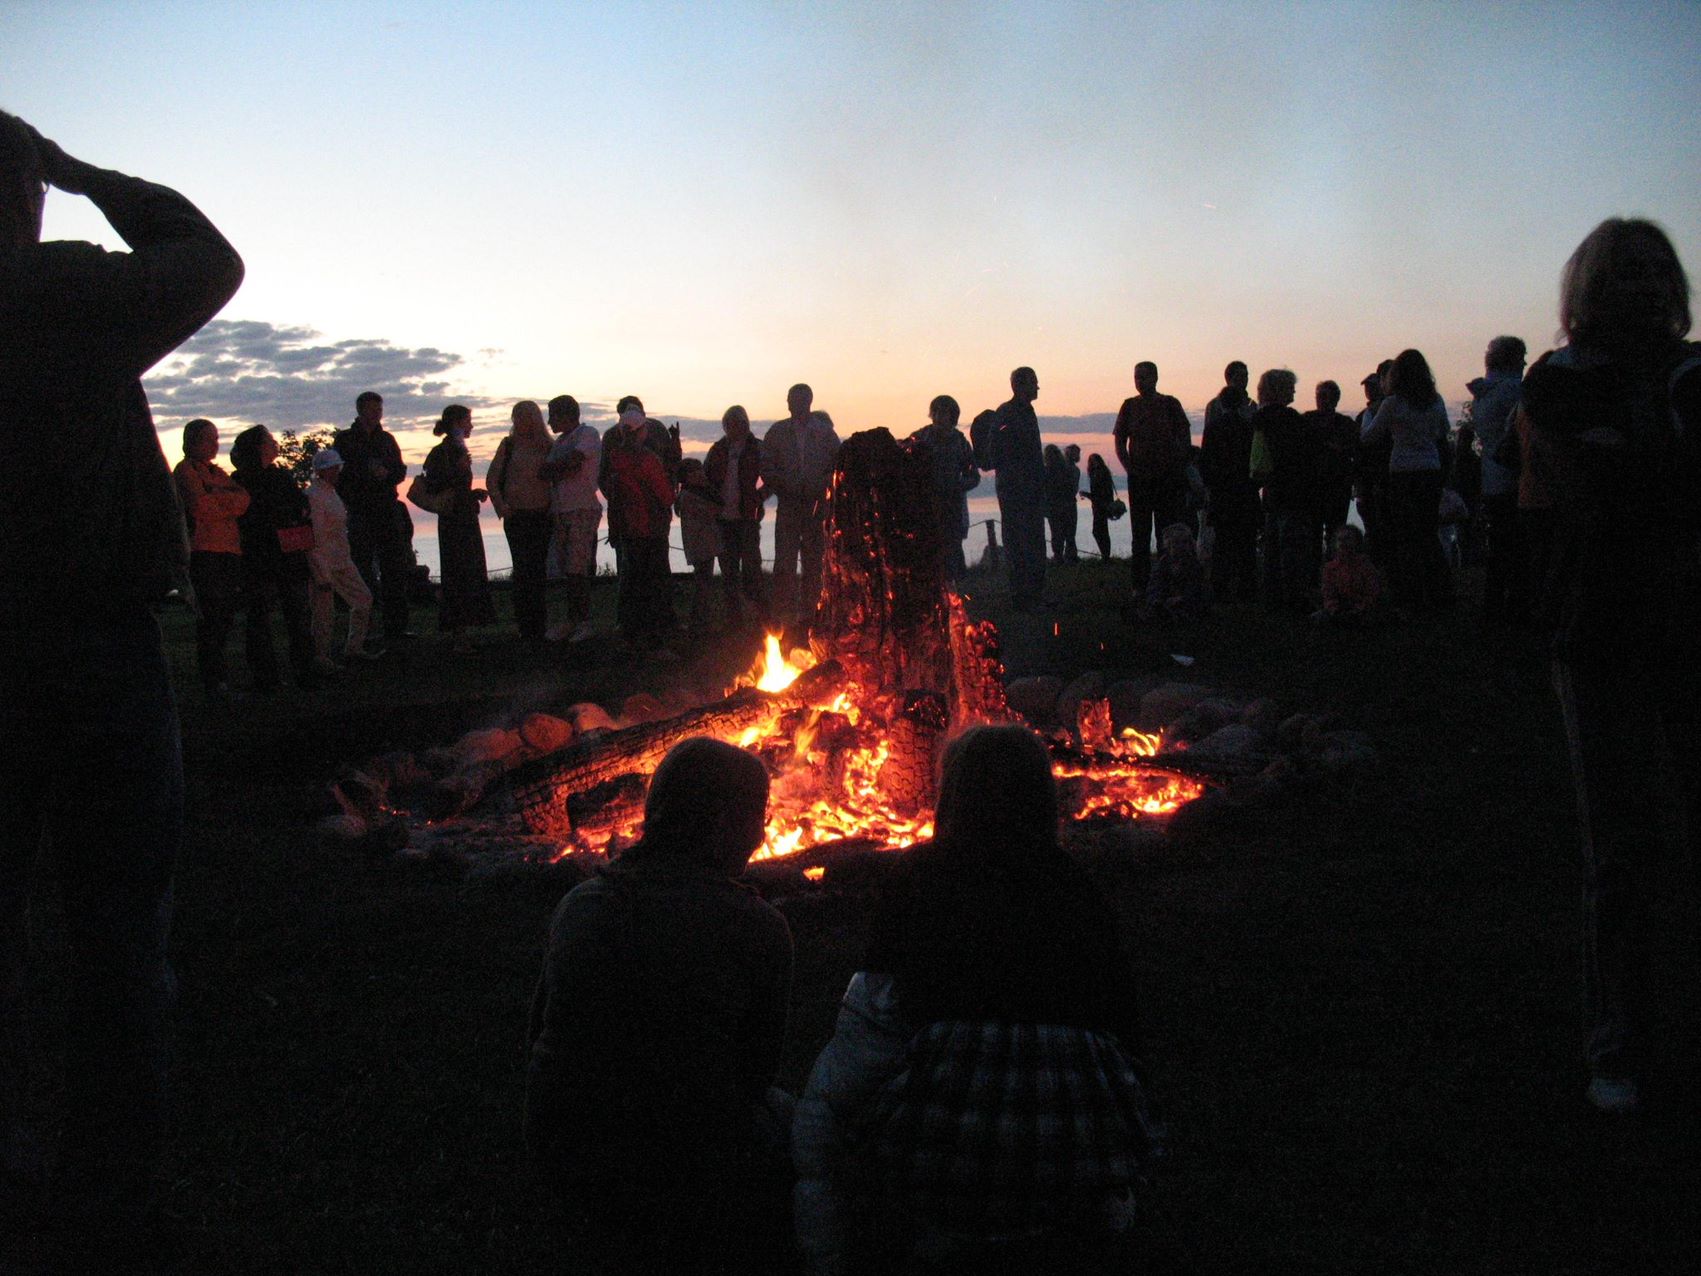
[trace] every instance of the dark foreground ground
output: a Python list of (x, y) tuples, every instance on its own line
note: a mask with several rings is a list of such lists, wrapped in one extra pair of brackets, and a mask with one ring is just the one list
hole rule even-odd
[[(1576, 849), (1558, 722), (1527, 643), (1480, 637), (1468, 617), (1344, 637), (1240, 607), (1194, 629), (1152, 634), (1128, 626), (1118, 608), (1125, 563), (1057, 572), (1058, 623), (1008, 615), (990, 582), (971, 606), (1001, 622), (1011, 672), (1171, 674), (1310, 712), (1333, 710), (1377, 739), (1384, 765), (1376, 776), (1301, 793), (1283, 807), (1190, 831), (1097, 865), (1136, 940), (1155, 1088), (1167, 1109), (1175, 1148), (1162, 1205), (1201, 1272), (1599, 1273), (1679, 1270), (1695, 1255), (1694, 1075), (1668, 1063), (1645, 1116), (1612, 1122), (1580, 1103)], [(168, 1169), (170, 1206), (188, 1229), (189, 1270), (215, 1272), (536, 1272), (573, 1270), (544, 1226), (542, 1197), (527, 1180), (519, 1137), (526, 1012), (560, 878), (543, 871), (471, 881), (450, 868), (363, 859), (324, 843), (314, 829), (336, 770), (387, 748), (437, 744), (520, 705), (548, 708), (663, 686), (681, 670), (529, 653), (493, 634), (475, 657), (455, 657), (430, 633), (399, 658), (346, 677), (332, 692), (210, 709), (196, 699), (188, 618), (165, 619), (184, 694), (191, 828), (179, 876), (175, 953), (181, 984), (177, 1131)], [(831, 1029), (838, 997), (859, 956), (868, 900), (842, 890), (788, 903), (799, 956), (785, 1081), (799, 1086)], [(1661, 999), (1675, 1058), (1697, 1058), (1693, 944)], [(53, 1038), (55, 918), (51, 900), (33, 918), (44, 1026)], [(46, 1076), (30, 1079), (38, 1105), (51, 1096)]]

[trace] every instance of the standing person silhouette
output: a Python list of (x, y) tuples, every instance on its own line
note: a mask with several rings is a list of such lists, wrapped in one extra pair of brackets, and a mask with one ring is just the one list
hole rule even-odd
[(1485, 375), (1467, 383), (1472, 399), (1470, 420), (1482, 445), (1481, 491), (1487, 531), (1483, 616), (1485, 623), (1523, 623), (1528, 620), (1528, 567), (1520, 531), (1517, 507), (1518, 471), (1501, 463), (1499, 456), (1511, 430), (1512, 418), (1521, 401), (1522, 379), (1526, 361), (1526, 345), (1519, 337), (1502, 335), (1490, 340), (1484, 354)]
[(412, 569), (410, 538), (395, 490), (407, 473), (396, 438), (383, 428), (384, 403), (381, 394), (366, 390), (356, 398), (357, 420), (333, 436), (332, 445), (343, 458), (345, 468), (338, 491), (348, 511), (348, 533), (352, 556), (367, 586), (381, 604), (384, 638), (394, 641), (409, 637), (408, 579)]
[(796, 623), (806, 628), (812, 619), (820, 588), (821, 565), (824, 552), (828, 492), (841, 440), (826, 413), (812, 411), (813, 393), (809, 385), (798, 383), (787, 392), (788, 417), (771, 426), (760, 443), (761, 480), (776, 495), (773, 605), (775, 617), (782, 623)]
[[(177, 713), (152, 603), (175, 587), (190, 597), (184, 520), (139, 378), (205, 324), (233, 296), (244, 274), (240, 256), (202, 213), (175, 191), (76, 159), (17, 118), (0, 112), (0, 424), (9, 445), (0, 487), (0, 756), (0, 1077), (0, 1229), (49, 1224), (66, 1270), (90, 1271), (157, 1260), (159, 1237), (155, 1176), (167, 1135), (168, 1018), (174, 989), (167, 953), (174, 867), (182, 832), (183, 778)], [(12, 1189), (41, 1175), (18, 1107), (25, 919), (35, 870), (56, 878), (68, 945), (62, 1134), (44, 1205)], [(85, 242), (39, 240), (48, 187), (88, 198), (131, 249), (114, 253)]]
[(239, 520), (251, 501), (246, 490), (216, 464), (220, 438), (215, 423), (201, 417), (185, 424), (183, 432), (183, 460), (173, 471), (191, 539), (190, 573), (197, 604), (197, 637), (198, 665), (204, 690), (211, 701), (230, 697), (223, 651), (243, 594)]
[(1036, 371), (1024, 365), (1010, 373), (1012, 397), (1001, 406), (980, 440), (984, 450), (979, 459), (981, 469), (995, 470), (995, 486), (1004, 532), (1012, 606), (1019, 611), (1035, 611), (1041, 606), (1045, 580), (1045, 465), (1034, 403), (1040, 391)]
[(1154, 362), (1142, 361), (1133, 369), (1137, 394), (1122, 403), (1113, 431), (1116, 454), (1127, 476), (1127, 495), (1132, 537), (1131, 570), (1135, 599), (1143, 598), (1149, 573), (1154, 533), (1184, 518), (1187, 489), (1185, 470), (1190, 458), (1191, 436), (1189, 422), (1177, 398), (1157, 392), (1158, 370)]
[[(1542, 612), (1554, 621), (1553, 679), (1565, 722), (1584, 859), (1584, 943), (1589, 1103), (1613, 1115), (1637, 1110), (1653, 1063), (1654, 989), (1664, 951), (1690, 949), (1671, 966), (1689, 971), (1689, 983), (1672, 1001), (1694, 1003), (1692, 952), (1695, 938), (1697, 805), (1701, 771), (1697, 750), (1697, 527), (1701, 498), (1701, 348), (1684, 340), (1691, 326), (1689, 283), (1669, 237), (1652, 222), (1614, 218), (1600, 224), (1575, 250), (1562, 272), (1559, 311), (1566, 344), (1540, 358), (1523, 381), (1523, 401), (1535, 434), (1555, 466), (1556, 542)], [(1692, 1106), (1693, 1043), (1670, 1040), (1672, 1106)]]
[(1407, 349), (1392, 361), (1385, 383), (1386, 394), (1370, 424), (1362, 429), (1361, 442), (1368, 446), (1389, 445), (1386, 490), (1387, 523), (1393, 550), (1392, 591), (1396, 604), (1410, 608), (1448, 609), (1453, 601), (1451, 570), (1438, 538), (1438, 512), (1444, 476), (1440, 450), (1449, 433), (1447, 413), (1426, 360), (1419, 350)]
[(1256, 600), (1258, 587), (1257, 541), (1262, 518), (1259, 484), (1249, 476), (1254, 427), (1251, 421), (1258, 410), (1248, 393), (1249, 371), (1245, 362), (1232, 361), (1224, 368), (1225, 387), (1206, 407), (1201, 443), (1200, 469), (1209, 494), (1208, 519), (1216, 534), (1210, 579), (1217, 601), (1228, 601), (1231, 595), (1244, 603)]

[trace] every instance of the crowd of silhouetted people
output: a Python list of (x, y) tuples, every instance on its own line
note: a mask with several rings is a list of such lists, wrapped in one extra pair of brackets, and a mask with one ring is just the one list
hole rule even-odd
[[(296, 682), (304, 687), (407, 638), (419, 573), (408, 504), (437, 518), (439, 626), (459, 652), (471, 650), (470, 631), (497, 623), (479, 520), (483, 502), (492, 504), (511, 549), (513, 622), (522, 640), (578, 644), (593, 636), (589, 590), (605, 511), (619, 579), (618, 631), (633, 648), (665, 660), (718, 627), (805, 623), (819, 590), (838, 432), (802, 383), (787, 394), (790, 413), (756, 437), (744, 406), (729, 407), (705, 457), (684, 457), (679, 436), (627, 395), (606, 432), (582, 421), (574, 397), (519, 402), (481, 485), (468, 446), (473, 414), (462, 404), (447, 405), (433, 431), (440, 437), (401, 499), (409, 471), (375, 390), (358, 396), (355, 421), (301, 460), (311, 474), (304, 492), (264, 426), (249, 427), (232, 442), (230, 475), (218, 465), (219, 429), (203, 418), (185, 425), (177, 485), (190, 537), (201, 676), (211, 695), (230, 693), (224, 650), (236, 617), (243, 614), (252, 688), (269, 692), (279, 684), (270, 617), (282, 613)], [(1549, 557), (1548, 503), (1538, 467), (1523, 465), (1516, 419), (1526, 346), (1514, 336), (1490, 341), (1468, 414), (1455, 432), (1423, 354), (1408, 349), (1363, 379), (1366, 405), (1356, 418), (1339, 412), (1339, 386), (1318, 382), (1313, 412), (1293, 408), (1298, 378), (1285, 368), (1265, 371), (1252, 397), (1245, 364), (1229, 363), (1222, 391), (1208, 403), (1198, 445), (1179, 401), (1158, 391), (1155, 364), (1136, 365), (1136, 394), (1121, 405), (1110, 442), (1125, 479), (1121, 496), (1103, 455), (1089, 455), (1083, 480), (1080, 445), (1043, 444), (1032, 405), (1039, 383), (1030, 368), (1012, 374), (1012, 400), (979, 416), (965, 436), (956, 399), (942, 394), (929, 404), (929, 424), (904, 441), (928, 459), (946, 581), (966, 573), (967, 495), (994, 472), (1012, 605), (1028, 612), (1045, 606), (1046, 532), (1053, 564), (1078, 563), (1079, 502), (1086, 501), (1099, 558), (1111, 558), (1109, 523), (1130, 519), (1132, 612), (1142, 620), (1199, 619), (1216, 603), (1255, 602), (1340, 625), (1451, 608), (1454, 570), (1469, 554), (1484, 559), (1488, 617), (1513, 623), (1530, 620)], [(670, 556), (675, 520), (692, 581), (684, 630), (675, 610)], [(758, 532), (770, 500), (776, 505), (773, 582), (764, 573)], [(564, 583), (566, 617), (548, 624), (549, 581)], [(338, 599), (349, 618), (340, 642), (334, 632)]]
[[(1185, 1241), (1154, 1227), (1152, 1180), (1164, 1139), (1143, 1075), (1133, 977), (1114, 911), (1060, 842), (1058, 790), (1045, 744), (1021, 726), (977, 726), (944, 749), (932, 841), (910, 851), (884, 887), (834, 1031), (796, 1101), (774, 1085), (788, 1018), (793, 946), (786, 919), (736, 879), (763, 836), (769, 777), (756, 755), (701, 737), (675, 746), (651, 777), (641, 841), (564, 898), (552, 921), (531, 1023), (525, 1138), (586, 1259), (629, 1270), (814, 1271), (1159, 1270), (1182, 1263)], [(211, 422), (190, 422), (175, 482), (162, 454), (139, 378), (233, 296), (244, 266), (210, 221), (175, 191), (79, 161), (14, 117), (0, 114), (0, 413), (13, 454), (0, 475), (0, 625), (9, 658), (0, 669), (0, 899), (5, 903), (0, 1033), (0, 1182), (5, 1237), (49, 1233), (64, 1271), (127, 1269), (163, 1252), (156, 1176), (167, 1137), (172, 881), (184, 813), (177, 713), (152, 605), (174, 592), (198, 604), (202, 677), (217, 691), (232, 617), (247, 612), (247, 656), (258, 687), (277, 684), (268, 617), (280, 610), (301, 684), (378, 650), (367, 630), (376, 606), (379, 642), (405, 639), (413, 565), (397, 492), (408, 473), (373, 392), (298, 485), (263, 426), (236, 436), (225, 475)], [(1552, 675), (1567, 729), (1586, 868), (1587, 1100), (1608, 1113), (1636, 1111), (1650, 1051), (1647, 962), (1661, 863), (1693, 852), (1701, 360), (1689, 342), (1689, 285), (1669, 239), (1652, 223), (1612, 219), (1590, 233), (1564, 268), (1559, 299), (1565, 342), (1522, 376), (1523, 343), (1497, 338), (1472, 393), (1475, 445), (1459, 446), (1423, 355), (1407, 349), (1365, 380), (1367, 407), (1354, 422), (1324, 381), (1313, 414), (1294, 411), (1295, 374), (1230, 364), (1195, 457), (1185, 414), (1144, 362), (1112, 433), (1124, 497), (1097, 453), (1086, 462), (1095, 543), (1119, 513), (1133, 522), (1132, 589), (1150, 618), (1197, 618), (1216, 594), (1346, 623), (1375, 609), (1384, 571), (1397, 609), (1444, 610), (1455, 596), (1442, 524), (1448, 492), (1481, 509), (1493, 615), (1542, 618), (1554, 639)], [(791, 619), (817, 594), (837, 433), (802, 384), (759, 442), (737, 406), (700, 466), (682, 460), (677, 436), (627, 398), (606, 434), (582, 424), (573, 399), (520, 403), (481, 489), (466, 445), (471, 413), (450, 405), (407, 500), (437, 515), (443, 558), (439, 621), (457, 644), (493, 614), (476, 517), (492, 501), (514, 552), (514, 619), (527, 639), (550, 640), (543, 590), (552, 573), (570, 583), (564, 642), (585, 637), (602, 496), (618, 561), (620, 629), (637, 649), (660, 654), (674, 629), (666, 552), (673, 513), (685, 522), (695, 609), (709, 607), (716, 561), (728, 615)], [(1034, 412), (1038, 376), (1018, 368), (1009, 401), (959, 431), (959, 405), (942, 395), (913, 444), (928, 451), (951, 574), (961, 573), (966, 492), (993, 470), (1013, 604), (1043, 608), (1047, 553), (1071, 557), (1078, 457), (1046, 457)], [(38, 871), (60, 884), (69, 990), (59, 1137), (51, 1158), (35, 1144), (21, 1107), (24, 916)], [(131, 249), (39, 242), (48, 185), (90, 198)], [(772, 598), (755, 538), (768, 496), (777, 502)]]
[[(409, 471), (376, 390), (358, 396), (355, 421), (301, 461), (312, 472), (304, 494), (265, 427), (249, 427), (232, 443), (230, 476), (218, 464), (218, 427), (203, 418), (186, 424), (176, 482), (190, 536), (201, 676), (210, 695), (230, 695), (224, 649), (237, 614), (243, 614), (251, 687), (265, 693), (279, 684), (270, 617), (282, 613), (296, 684), (306, 687), (409, 637), (411, 599), (420, 576), (408, 504), (437, 518), (437, 623), (457, 652), (471, 651), (471, 631), (497, 623), (479, 518), (490, 502), (510, 545), (513, 624), (523, 641), (579, 644), (594, 636), (589, 595), (604, 514), (618, 570), (617, 630), (630, 647), (664, 661), (723, 625), (806, 626), (819, 590), (839, 434), (803, 383), (787, 392), (788, 414), (756, 437), (746, 408), (731, 406), (704, 457), (684, 457), (679, 435), (625, 396), (605, 432), (582, 421), (576, 398), (519, 402), (481, 485), (467, 444), (474, 422), (466, 405), (447, 405), (433, 431), (441, 438), (401, 497)], [(1086, 501), (1099, 558), (1111, 558), (1109, 523), (1130, 519), (1132, 615), (1143, 621), (1199, 620), (1217, 603), (1256, 602), (1339, 626), (1450, 609), (1455, 569), (1469, 553), (1485, 560), (1488, 617), (1515, 623), (1531, 619), (1551, 541), (1538, 467), (1523, 465), (1515, 419), (1526, 349), (1515, 336), (1492, 340), (1466, 416), (1456, 433), (1423, 354), (1408, 349), (1363, 379), (1366, 405), (1356, 418), (1342, 413), (1337, 383), (1318, 382), (1313, 411), (1296, 411), (1297, 376), (1280, 367), (1263, 372), (1252, 397), (1245, 363), (1229, 363), (1196, 445), (1181, 403), (1160, 391), (1154, 363), (1135, 366), (1136, 394), (1121, 405), (1109, 443), (1124, 477), (1121, 495), (1102, 454), (1087, 457), (1084, 488), (1079, 444), (1044, 444), (1033, 408), (1039, 379), (1028, 367), (1011, 374), (1012, 398), (962, 431), (958, 401), (943, 394), (929, 404), (929, 424), (904, 441), (928, 463), (945, 581), (959, 582), (967, 570), (968, 494), (994, 473), (1004, 565), (1015, 610), (1046, 608), (1047, 532), (1053, 564), (1078, 563), (1079, 502)], [(674, 519), (692, 583), (684, 627), (675, 610), (671, 553)], [(775, 507), (773, 580), (764, 573), (758, 532), (770, 501)], [(546, 587), (562, 581), (567, 614), (551, 626)], [(338, 599), (349, 617), (341, 642), (334, 633)]]

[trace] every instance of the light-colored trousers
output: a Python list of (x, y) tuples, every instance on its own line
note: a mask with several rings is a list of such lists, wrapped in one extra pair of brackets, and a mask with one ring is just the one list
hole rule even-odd
[(781, 502), (776, 512), (773, 602), (777, 619), (795, 618), (806, 623), (811, 620), (820, 593), (825, 534), (824, 521), (810, 504)]
[(333, 633), (335, 596), (341, 596), (350, 609), (345, 653), (354, 654), (364, 645), (373, 603), (372, 595), (351, 559), (328, 567), (316, 564), (311, 590), (311, 629), (316, 655), (322, 659), (330, 658)]

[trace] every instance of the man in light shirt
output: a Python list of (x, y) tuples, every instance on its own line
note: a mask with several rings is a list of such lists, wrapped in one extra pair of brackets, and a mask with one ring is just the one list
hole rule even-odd
[(597, 492), (601, 461), (601, 436), (595, 427), (581, 422), (579, 404), (572, 395), (560, 395), (548, 402), (548, 427), (558, 436), (540, 474), (552, 483), (551, 510), (553, 529), (549, 560), (551, 577), (564, 580), (567, 591), (567, 617), (545, 633), (549, 641), (583, 642), (594, 633), (590, 621), (590, 591), (596, 568), (596, 549), (603, 508)]
[(720, 561), (728, 620), (732, 625), (742, 624), (747, 610), (765, 622), (767, 618), (766, 590), (761, 571), (759, 531), (766, 491), (760, 486), (761, 446), (752, 434), (748, 414), (742, 406), (734, 405), (723, 416), (723, 437), (712, 445), (705, 460), (706, 476), (719, 501)]
[(840, 441), (826, 412), (812, 412), (812, 388), (800, 383), (791, 388), (786, 397), (790, 416), (775, 423), (761, 441), (761, 477), (766, 487), (776, 493), (774, 584), (774, 616), (782, 623), (799, 622), (807, 629), (819, 595), (829, 488)]

